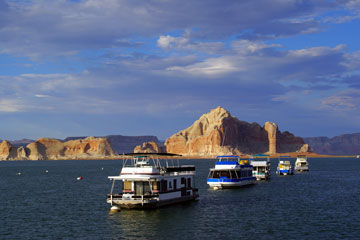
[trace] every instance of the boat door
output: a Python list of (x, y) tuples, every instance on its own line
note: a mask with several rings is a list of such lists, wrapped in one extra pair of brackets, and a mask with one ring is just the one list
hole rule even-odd
[(134, 182), (135, 191), (135, 195), (143, 195), (144, 185), (143, 187), (143, 182)]
[(151, 191), (149, 182), (144, 182), (138, 181), (140, 182), (134, 182), (135, 186), (135, 195), (142, 195), (151, 194)]

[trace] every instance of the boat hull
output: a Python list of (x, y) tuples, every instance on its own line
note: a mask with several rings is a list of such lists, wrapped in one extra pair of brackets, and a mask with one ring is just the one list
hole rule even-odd
[(307, 167), (295, 167), (295, 171), (309, 171), (309, 168)]
[(288, 175), (292, 175), (293, 173), (293, 171), (289, 170), (278, 170), (276, 173), (279, 175), (286, 175), (284, 176)]
[(228, 188), (236, 188), (245, 186), (253, 184), (256, 182), (256, 177), (249, 177), (251, 178), (243, 179), (209, 179), (208, 178), (207, 183), (210, 187), (211, 188), (217, 188), (221, 189)]
[(119, 208), (124, 209), (153, 209), (170, 205), (175, 204), (192, 201), (197, 200), (199, 196), (198, 195), (194, 195), (192, 196), (185, 196), (178, 198), (163, 200), (115, 200), (107, 199), (107, 203), (118, 206)]
[(266, 180), (270, 179), (270, 175), (266, 174), (253, 174), (256, 178), (257, 181)]

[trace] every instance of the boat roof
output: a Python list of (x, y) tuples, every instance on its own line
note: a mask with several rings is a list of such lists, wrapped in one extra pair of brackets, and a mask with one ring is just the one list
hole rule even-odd
[(255, 154), (257, 155), (253, 155), (253, 157), (269, 157), (269, 155), (263, 154)]

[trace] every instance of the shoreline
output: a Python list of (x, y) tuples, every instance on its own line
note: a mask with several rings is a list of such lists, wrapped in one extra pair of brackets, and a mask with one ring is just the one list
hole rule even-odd
[[(80, 158), (66, 158), (48, 159), (38, 160), (22, 159), (0, 160), (0, 162), (17, 161), (57, 161), (61, 160), (65, 161), (72, 160), (117, 160), (132, 159), (133, 157), (134, 156), (129, 156), (117, 155), (115, 156), (92, 157)], [(357, 158), (357, 155), (329, 155), (313, 153), (279, 153), (275, 154), (269, 154), (269, 158), (279, 158), (279, 156), (290, 156), (290, 158), (295, 158), (299, 155), (304, 155), (308, 157), (309, 158)], [(181, 159), (208, 160), (212, 160), (216, 159), (216, 156), (204, 156), (189, 155), (185, 156), (157, 156), (151, 157), (151, 155), (150, 158), (162, 159)], [(249, 159), (252, 155), (240, 155), (240, 158), (245, 159)], [(148, 154), (144, 153), (143, 155), (145, 156)], [(262, 157), (260, 157), (256, 158), (258, 159)]]

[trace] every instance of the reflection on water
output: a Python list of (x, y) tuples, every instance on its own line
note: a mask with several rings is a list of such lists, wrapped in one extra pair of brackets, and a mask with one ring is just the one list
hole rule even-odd
[(194, 221), (190, 218), (196, 218), (197, 212), (192, 212), (198, 201), (191, 202), (150, 210), (133, 210), (123, 209), (118, 212), (109, 212), (107, 221), (109, 225), (112, 237), (117, 237), (122, 236), (122, 238), (131, 239), (166, 239), (173, 238), (178, 239), (187, 236), (192, 237), (186, 232), (193, 228), (189, 224), (189, 222)]

